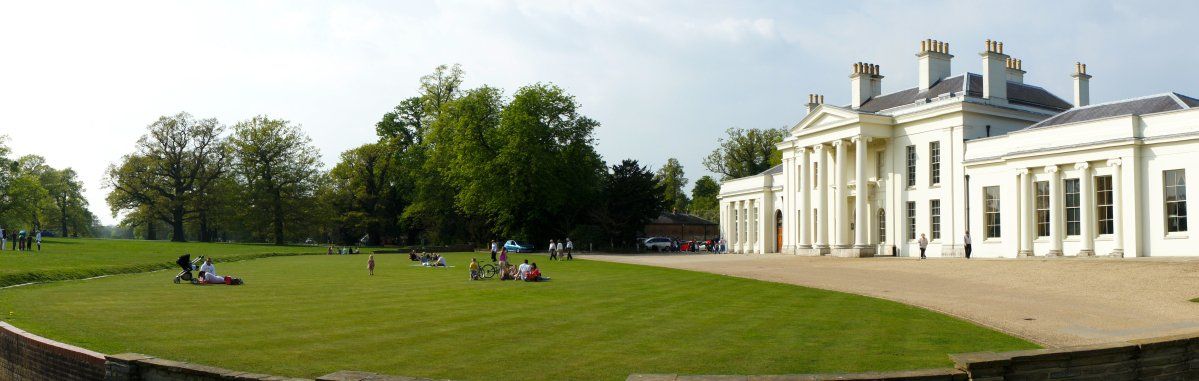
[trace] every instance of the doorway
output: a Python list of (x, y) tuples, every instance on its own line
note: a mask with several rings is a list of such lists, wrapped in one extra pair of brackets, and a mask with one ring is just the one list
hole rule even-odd
[(776, 210), (776, 248), (775, 253), (781, 253), (781, 251), (783, 240), (783, 215), (781, 210)]

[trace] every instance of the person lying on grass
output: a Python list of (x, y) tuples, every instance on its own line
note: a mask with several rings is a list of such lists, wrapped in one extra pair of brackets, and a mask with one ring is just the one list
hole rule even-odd
[(228, 276), (221, 277), (215, 274), (203, 271), (199, 271), (199, 284), (215, 284), (238, 285), (243, 283), (241, 279)]

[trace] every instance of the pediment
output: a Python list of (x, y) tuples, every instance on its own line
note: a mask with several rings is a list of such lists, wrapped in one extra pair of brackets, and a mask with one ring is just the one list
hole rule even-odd
[(800, 131), (807, 130), (817, 129), (822, 126), (841, 124), (848, 121), (858, 119), (859, 113), (851, 110), (844, 109), (839, 107), (826, 105), (820, 105), (791, 128), (790, 132), (793, 136)]

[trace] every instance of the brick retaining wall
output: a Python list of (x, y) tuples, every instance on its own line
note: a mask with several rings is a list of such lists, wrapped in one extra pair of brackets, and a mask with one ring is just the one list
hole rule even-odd
[(17, 381), (34, 380), (51, 380), (74, 381), (97, 380), (102, 379), (104, 374), (105, 356), (99, 353), (61, 343), (28, 333), (4, 322), (0, 322), (0, 379)]
[[(846, 374), (815, 374), (760, 376), (699, 376), (666, 374), (630, 375), (629, 381), (728, 380), (814, 381), (819, 380), (856, 380), (995, 381), (1011, 379), (1026, 380), (1174, 380), (1199, 379), (1199, 333), (1087, 346), (1007, 352), (981, 352), (950, 355), (956, 368)], [(127, 381), (302, 380), (306, 380), (243, 372), (161, 359), (139, 354), (123, 354), (108, 356), (31, 334), (0, 321), (0, 380)], [(414, 380), (410, 378), (352, 371), (342, 371), (319, 377), (316, 381)]]

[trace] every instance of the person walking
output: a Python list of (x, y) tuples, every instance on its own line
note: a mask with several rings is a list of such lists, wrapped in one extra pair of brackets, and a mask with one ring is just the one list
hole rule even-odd
[(40, 229), (39, 229), (36, 234), (36, 239), (37, 251), (41, 252), (42, 240), (42, 234)]
[(972, 251), (971, 238), (968, 230), (966, 229), (964, 239), (965, 251), (965, 255), (966, 259), (970, 259)]
[(920, 258), (925, 260), (926, 256), (925, 254), (928, 243), (928, 241), (924, 233), (922, 233), (920, 238), (918, 242), (920, 253)]
[(0, 227), (0, 251), (3, 251), (5, 246), (7, 242), (7, 236), (3, 227)]
[(569, 260), (573, 260), (572, 251), (573, 253), (573, 243), (571, 239), (567, 237), (565, 246), (566, 252), (566, 259)]
[(492, 263), (497, 262), (497, 256), (498, 246), (497, 241), (493, 239), (490, 243), (490, 251), (491, 259)]
[(556, 260), (557, 258), (556, 249), (556, 245), (555, 241), (551, 239), (549, 243), (548, 248), (549, 256), (550, 260)]
[(565, 243), (563, 240), (559, 240), (556, 247), (556, 250), (558, 254), (559, 260), (564, 260), (565, 258)]

